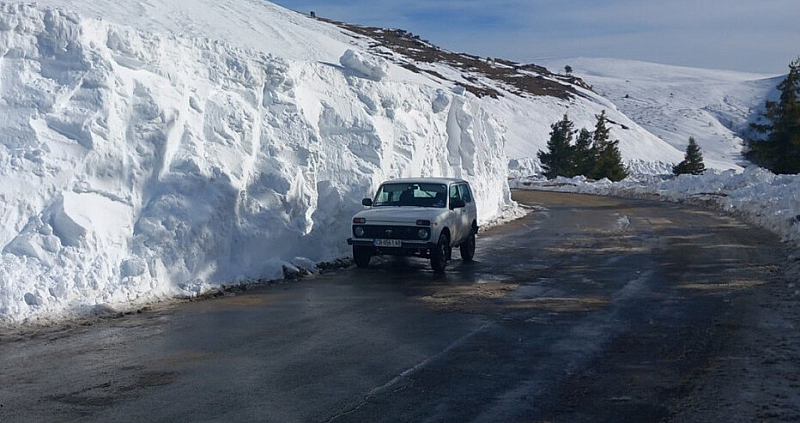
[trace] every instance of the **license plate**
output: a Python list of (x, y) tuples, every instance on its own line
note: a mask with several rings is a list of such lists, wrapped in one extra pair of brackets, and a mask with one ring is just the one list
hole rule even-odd
[(401, 240), (391, 239), (375, 239), (374, 241), (374, 245), (378, 247), (393, 247), (397, 248), (402, 247), (402, 242)]

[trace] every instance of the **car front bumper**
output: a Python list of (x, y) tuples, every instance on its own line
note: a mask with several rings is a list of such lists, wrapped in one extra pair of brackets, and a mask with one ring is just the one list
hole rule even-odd
[(373, 239), (358, 239), (348, 238), (347, 241), (348, 245), (355, 246), (373, 247), (381, 251), (407, 249), (431, 249), (436, 247), (435, 243), (427, 241), (421, 241), (401, 240), (402, 244), (402, 247), (376, 247)]

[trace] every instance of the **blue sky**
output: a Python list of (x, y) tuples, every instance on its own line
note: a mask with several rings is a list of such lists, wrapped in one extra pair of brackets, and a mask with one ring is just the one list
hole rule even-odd
[(447, 49), (485, 56), (501, 57), (524, 62), (534, 62), (538, 59), (582, 56), (630, 59), (689, 66), (769, 73), (786, 73), (788, 62), (800, 56), (800, 0), (498, 0), (494, 1), (482, 0), (272, 0), (280, 5), (304, 12), (315, 11), (318, 15), (353, 23), (406, 29)]

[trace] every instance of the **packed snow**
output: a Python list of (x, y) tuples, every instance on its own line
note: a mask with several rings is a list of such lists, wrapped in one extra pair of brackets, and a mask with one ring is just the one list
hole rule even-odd
[(344, 51), (350, 47), (354, 40), (333, 26), (314, 20), (269, 2), (260, 0), (168, 0), (131, 1), (102, 0), (37, 0), (40, 9), (60, 8), (80, 14), (81, 20), (100, 19), (114, 26), (122, 26), (150, 33), (167, 34), (185, 39), (207, 39), (217, 43), (244, 48), (293, 60), (337, 63)]
[[(384, 59), (373, 57), (368, 57), (353, 50), (348, 49), (340, 59), (340, 62), (342, 66), (372, 80), (379, 81), (387, 77), (387, 73), (389, 65)], [(436, 100), (434, 100), (434, 109), (436, 109), (436, 104)], [(439, 112), (445, 109), (439, 108)]]

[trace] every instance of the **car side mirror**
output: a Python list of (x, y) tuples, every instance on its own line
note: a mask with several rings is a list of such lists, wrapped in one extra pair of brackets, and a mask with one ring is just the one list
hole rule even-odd
[(450, 208), (453, 209), (459, 208), (463, 208), (467, 205), (463, 199), (454, 199), (456, 200), (451, 200), (450, 204)]
[(364, 198), (362, 201), (362, 205), (367, 207), (371, 207), (373, 204), (372, 199), (368, 198)]

